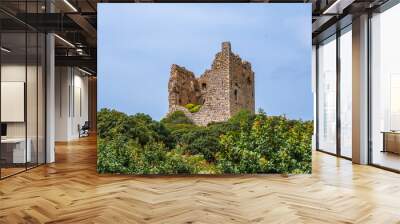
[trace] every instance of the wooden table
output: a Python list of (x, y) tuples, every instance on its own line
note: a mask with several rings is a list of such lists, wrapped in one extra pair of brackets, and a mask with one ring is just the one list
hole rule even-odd
[(398, 154), (400, 154), (400, 131), (384, 131), (383, 134), (383, 151), (381, 152), (390, 152)]

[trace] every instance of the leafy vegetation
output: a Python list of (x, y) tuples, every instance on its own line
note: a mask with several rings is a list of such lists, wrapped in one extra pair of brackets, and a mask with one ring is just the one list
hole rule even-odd
[(192, 124), (192, 121), (188, 118), (186, 116), (183, 111), (177, 111), (173, 113), (166, 117), (161, 120), (161, 123), (170, 124)]
[(231, 173), (235, 174), (244, 173), (311, 173), (311, 139), (313, 128), (312, 121), (290, 120), (282, 116), (268, 116), (262, 111), (256, 114), (245, 111), (241, 111), (226, 122), (211, 123), (206, 127), (195, 126), (182, 112), (178, 111), (167, 116), (159, 122), (144, 114), (127, 115), (117, 111), (102, 108), (98, 114), (98, 172), (103, 173), (148, 174), (214, 174)]
[(199, 105), (190, 103), (186, 105), (185, 104), (185, 108), (186, 108), (190, 111), (188, 112), (194, 113), (198, 112), (200, 110), (201, 106), (202, 105)]

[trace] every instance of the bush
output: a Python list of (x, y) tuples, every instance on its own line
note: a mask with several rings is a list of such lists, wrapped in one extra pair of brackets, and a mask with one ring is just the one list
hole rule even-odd
[(121, 112), (119, 112), (115, 110), (111, 110), (103, 108), (97, 114), (97, 124), (98, 134), (100, 138), (109, 138), (112, 136), (114, 136), (123, 131), (123, 126), (122, 124), (127, 120), (128, 116), (125, 114)]
[[(256, 115), (251, 112), (247, 110), (241, 110), (229, 119), (228, 122), (230, 131), (242, 129), (244, 131), (249, 131), (251, 128), (254, 121), (256, 117)], [(257, 116), (265, 116), (265, 114), (260, 114)]]
[(189, 103), (190, 104), (186, 104), (185, 107), (186, 108), (189, 110), (196, 106), (195, 104)]
[(166, 124), (193, 124), (193, 122), (187, 117), (186, 116), (183, 111), (176, 111), (174, 112), (169, 114), (164, 118), (161, 121), (161, 123)]
[(219, 137), (214, 135), (206, 128), (198, 127), (194, 129), (186, 130), (182, 133), (181, 131), (178, 139), (176, 139), (178, 144), (183, 148), (184, 152), (193, 155), (200, 154), (204, 156), (207, 161), (212, 162), (215, 160), (215, 155), (221, 148), (219, 141)]
[(189, 110), (191, 113), (195, 113), (199, 111), (201, 109), (201, 105), (197, 105), (195, 106)]
[(186, 104), (185, 107), (186, 108), (190, 111), (188, 112), (194, 113), (198, 112), (200, 110), (201, 106), (202, 105), (200, 105), (189, 103), (190, 104)]
[(255, 118), (250, 130), (247, 123), (240, 124), (240, 131), (229, 131), (226, 135), (222, 136), (220, 142), (223, 148), (217, 161), (222, 168), (229, 161), (236, 166), (234, 170), (242, 173), (247, 172), (290, 173), (311, 173), (311, 139), (313, 127), (311, 122), (288, 120), (284, 117), (280, 116), (274, 117), (263, 114), (258, 114)]
[[(262, 111), (255, 115), (248, 111), (241, 111), (226, 122), (211, 123), (206, 127), (200, 127), (193, 124), (181, 110), (170, 114), (160, 122), (152, 120), (150, 116), (141, 113), (129, 116), (116, 110), (102, 109), (98, 114), (98, 172), (103, 173), (150, 174), (176, 174), (185, 173), (189, 174), (232, 173), (311, 173), (311, 138), (313, 130), (313, 121), (290, 120), (282, 116), (268, 116)], [(192, 105), (192, 109), (197, 105)]]
[(98, 139), (98, 145), (97, 171), (100, 173), (131, 173), (132, 168), (136, 160), (134, 155), (140, 148), (139, 144), (133, 141), (126, 142), (124, 136), (117, 136), (112, 139)]
[(144, 146), (140, 146), (140, 144), (131, 141), (127, 144), (119, 138), (115, 138), (111, 140), (100, 139), (98, 143), (98, 154), (97, 169), (99, 173), (114, 173), (137, 174), (178, 174), (183, 173), (187, 174), (194, 173), (215, 173), (217, 172), (213, 166), (208, 164), (206, 160), (200, 155), (188, 156), (180, 153), (176, 150), (169, 152), (162, 143), (151, 142)]
[(151, 141), (160, 141), (164, 142), (168, 145), (172, 145), (169, 130), (162, 123), (155, 121), (148, 115), (140, 113), (133, 115), (129, 116), (123, 113), (114, 110), (102, 109), (97, 113), (98, 125), (98, 132), (99, 138), (106, 139), (111, 139), (115, 136), (119, 136), (121, 141), (136, 140), (139, 144), (144, 145)]

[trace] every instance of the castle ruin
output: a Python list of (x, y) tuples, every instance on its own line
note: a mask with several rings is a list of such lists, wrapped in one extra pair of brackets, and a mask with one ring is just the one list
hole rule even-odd
[[(245, 109), (254, 113), (255, 109), (254, 84), (254, 73), (249, 62), (243, 60), (231, 51), (231, 46), (230, 42), (223, 42), (221, 51), (217, 53), (210, 69), (208, 69), (198, 78), (190, 71), (173, 63), (171, 67), (170, 77), (168, 85), (169, 99), (169, 113), (179, 110), (184, 112), (186, 116), (192, 120), (195, 124), (204, 126), (211, 122), (217, 122), (226, 121), (233, 115), (241, 109)], [(198, 112), (192, 113), (184, 106), (188, 104), (202, 105)]]

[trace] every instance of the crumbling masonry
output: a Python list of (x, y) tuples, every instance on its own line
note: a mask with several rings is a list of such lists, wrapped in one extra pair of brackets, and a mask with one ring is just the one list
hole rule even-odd
[[(192, 72), (174, 63), (171, 67), (170, 78), (168, 83), (169, 101), (169, 113), (179, 110), (184, 112), (195, 124), (204, 126), (211, 122), (216, 122), (225, 121), (241, 109), (246, 109), (254, 113), (255, 108), (254, 87), (254, 73), (249, 62), (243, 60), (231, 51), (231, 44), (228, 42), (222, 42), (222, 51), (217, 53), (210, 69), (205, 71), (198, 79)], [(195, 113), (190, 113), (184, 106), (190, 103), (202, 105), (199, 111)]]

